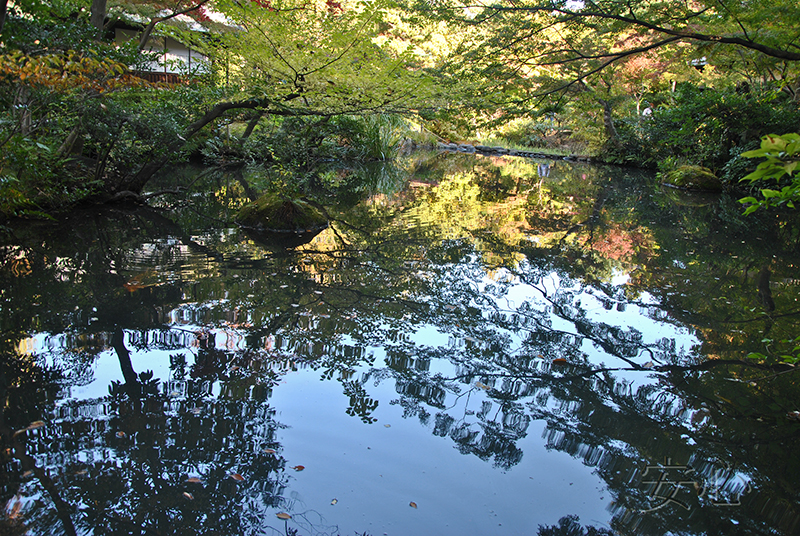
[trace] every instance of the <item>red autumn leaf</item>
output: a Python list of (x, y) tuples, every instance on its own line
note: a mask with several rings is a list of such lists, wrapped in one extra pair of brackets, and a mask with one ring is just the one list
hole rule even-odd
[(567, 364), (567, 359), (563, 358), (555, 358), (554, 360), (553, 358), (552, 364), (556, 365)]
[(298, 465), (290, 468), (294, 469), (296, 471), (301, 471), (305, 469), (306, 468), (302, 465)]
[(237, 481), (243, 481), (245, 480), (243, 476), (240, 474), (237, 473), (229, 475), (230, 477), (231, 478)]

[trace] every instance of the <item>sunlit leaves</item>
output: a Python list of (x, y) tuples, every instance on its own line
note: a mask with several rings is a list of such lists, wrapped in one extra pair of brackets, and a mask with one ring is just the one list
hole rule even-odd
[[(227, 76), (238, 84), (245, 94), (269, 98), (276, 106), (290, 105), (323, 113), (364, 112), (386, 109), (407, 109), (410, 102), (421, 97), (424, 90), (424, 76), (407, 69), (408, 57), (382, 49), (375, 41), (384, 8), (381, 2), (355, 2), (341, 9), (335, 5), (322, 3), (321, 10), (311, 3), (288, 0), (269, 4), (275, 9), (253, 9), (254, 4), (220, 2), (218, 6), (238, 27), (219, 35), (224, 47), (225, 60), (232, 66)], [(207, 49), (207, 54), (219, 56), (223, 50)]]
[(749, 205), (745, 210), (746, 214), (752, 213), (760, 207), (785, 205), (791, 208), (795, 208), (794, 202), (800, 199), (800, 179), (794, 176), (795, 171), (800, 163), (800, 135), (792, 133), (781, 136), (773, 135), (764, 136), (759, 149), (744, 152), (741, 156), (749, 158), (767, 158), (758, 165), (756, 170), (742, 178), (741, 181), (755, 182), (765, 180), (778, 181), (787, 174), (791, 179), (791, 183), (778, 190), (767, 188), (762, 188), (761, 193), (764, 199), (759, 200), (751, 196), (740, 199), (741, 203)]
[(121, 89), (146, 86), (147, 82), (130, 74), (126, 66), (111, 60), (81, 55), (76, 52), (68, 52), (64, 54), (50, 54), (35, 56), (29, 56), (19, 51), (13, 51), (0, 57), (0, 75), (9, 80), (34, 88), (43, 88), (51, 91), (64, 92), (75, 90), (103, 93)]

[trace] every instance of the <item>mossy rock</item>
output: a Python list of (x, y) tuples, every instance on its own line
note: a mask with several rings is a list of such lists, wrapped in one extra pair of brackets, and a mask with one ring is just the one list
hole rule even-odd
[(328, 226), (328, 221), (322, 211), (303, 201), (295, 199), (288, 199), (272, 194), (267, 194), (255, 201), (247, 204), (240, 209), (236, 217), (236, 221), (246, 228), (279, 232), (307, 233), (318, 232)]
[(662, 183), (668, 186), (689, 190), (697, 191), (716, 192), (722, 191), (722, 182), (715, 174), (705, 167), (694, 165), (685, 165), (679, 167), (674, 170), (662, 175)]

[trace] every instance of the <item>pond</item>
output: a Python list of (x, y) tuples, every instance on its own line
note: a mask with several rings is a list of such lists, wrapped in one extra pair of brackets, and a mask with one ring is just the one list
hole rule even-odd
[[(192, 181), (199, 194), (146, 207), (78, 213), (55, 222), (10, 223), (0, 244), (3, 421), (2, 532), (12, 534), (406, 535), (529, 534), (792, 534), (800, 530), (799, 383), (795, 369), (745, 357), (752, 352), (778, 352), (800, 332), (800, 226), (795, 215), (762, 212), (744, 217), (735, 197), (691, 194), (662, 188), (645, 172), (561, 161), (440, 154), (403, 160), (401, 168), (361, 171), (349, 198), (327, 207), (332, 225), (294, 248), (244, 231), (231, 222), (242, 201), (240, 176), (183, 170), (164, 181)], [(349, 182), (353, 172), (333, 169), (322, 176), (328, 188)]]

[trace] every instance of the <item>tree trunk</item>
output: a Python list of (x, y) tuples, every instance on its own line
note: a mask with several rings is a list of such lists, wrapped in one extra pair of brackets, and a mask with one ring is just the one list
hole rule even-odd
[(90, 22), (97, 30), (97, 36), (98, 38), (102, 37), (102, 31), (104, 26), (107, 4), (107, 0), (92, 0)]
[(2, 0), (2, 2), (0, 2), (0, 33), (2, 33), (3, 28), (6, 17), (7, 11), (7, 6), (8, 0)]
[(263, 117), (264, 113), (263, 111), (257, 111), (255, 116), (249, 121), (245, 131), (243, 134), (241, 139), (243, 140), (247, 139), (251, 135), (261, 118)]
[(603, 116), (605, 133), (609, 144), (610, 144), (617, 149), (620, 145), (617, 132), (613, 121), (612, 110), (612, 105), (610, 101), (598, 98), (598, 102), (603, 106)]
[(139, 40), (138, 51), (140, 52), (144, 51), (152, 33), (156, 25), (160, 20), (152, 19), (145, 28), (142, 33)]
[(20, 132), (24, 137), (30, 134), (33, 124), (29, 101), (30, 91), (28, 87), (20, 84), (14, 94), (14, 106), (18, 112), (18, 121)]

